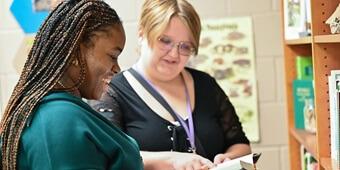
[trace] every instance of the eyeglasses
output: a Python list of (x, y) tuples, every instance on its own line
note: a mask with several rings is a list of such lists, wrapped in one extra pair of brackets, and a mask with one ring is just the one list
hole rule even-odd
[(176, 46), (179, 54), (185, 56), (193, 56), (195, 53), (195, 48), (191, 42), (182, 41), (180, 42), (175, 43), (170, 37), (164, 36), (160, 36), (158, 39), (158, 47), (162, 50), (166, 51), (167, 52), (171, 51), (174, 46)]

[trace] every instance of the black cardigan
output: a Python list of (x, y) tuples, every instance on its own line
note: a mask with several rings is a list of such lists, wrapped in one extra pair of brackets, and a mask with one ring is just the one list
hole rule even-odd
[[(188, 152), (189, 143), (186, 138), (183, 128), (179, 127), (175, 128), (174, 124), (164, 119), (157, 114), (153, 112), (135, 92), (124, 77), (122, 72), (113, 78), (110, 84), (111, 88), (109, 90), (100, 101), (90, 103), (92, 106), (115, 124), (122, 128), (124, 132), (131, 136), (138, 142), (139, 146), (142, 151), (168, 151), (172, 150), (184, 152)], [(193, 110), (193, 120), (195, 128), (195, 134), (197, 139), (196, 146), (200, 145), (204, 151), (198, 151), (199, 154), (213, 161), (216, 154), (223, 153), (232, 145), (238, 143), (249, 144), (249, 141), (243, 132), (241, 124), (236, 114), (233, 106), (229, 99), (217, 83), (214, 78), (203, 72), (194, 69), (186, 68), (193, 77), (195, 90), (195, 107)]]

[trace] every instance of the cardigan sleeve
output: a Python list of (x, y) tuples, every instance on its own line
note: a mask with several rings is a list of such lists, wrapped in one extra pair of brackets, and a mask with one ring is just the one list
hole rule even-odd
[(214, 79), (213, 82), (214, 86), (216, 86), (216, 98), (218, 105), (220, 113), (219, 118), (220, 116), (220, 122), (222, 126), (224, 133), (226, 141), (226, 148), (228, 148), (232, 145), (240, 143), (247, 144), (249, 144), (249, 141), (246, 136), (244, 132), (240, 121), (237, 115), (234, 107), (229, 98), (220, 87)]
[(113, 87), (109, 87), (108, 91), (106, 92), (102, 95), (101, 99), (88, 101), (88, 103), (91, 107), (102, 115), (106, 118), (111, 122), (121, 129), (123, 129), (122, 114), (122, 112), (117, 100), (117, 93), (111, 88)]

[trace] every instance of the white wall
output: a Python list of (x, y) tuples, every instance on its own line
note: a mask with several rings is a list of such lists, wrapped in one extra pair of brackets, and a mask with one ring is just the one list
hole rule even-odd
[[(256, 56), (258, 89), (259, 96), (260, 128), (261, 142), (252, 145), (254, 151), (258, 151), (263, 153), (263, 157), (260, 159), (259, 168), (263, 170), (285, 170), (289, 169), (288, 162), (287, 134), (284, 97), (284, 90), (283, 81), (284, 77), (283, 66), (283, 53), (281, 41), (281, 34), (279, 10), (279, 0), (189, 0), (196, 8), (202, 19), (211, 18), (217, 18), (231, 16), (251, 16), (253, 20)], [(25, 36), (12, 15), (9, 10), (12, 0), (1, 0), (0, 3), (0, 98), (0, 111), (3, 110), (6, 103), (18, 78), (13, 61), (17, 62), (16, 53)], [(116, 9), (123, 21), (127, 37), (126, 47), (119, 61), (123, 69), (128, 67), (137, 60), (136, 52), (137, 46), (137, 21), (142, 0), (106, 0), (112, 7)]]

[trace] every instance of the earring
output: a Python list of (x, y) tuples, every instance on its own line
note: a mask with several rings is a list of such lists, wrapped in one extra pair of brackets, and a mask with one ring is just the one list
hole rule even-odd
[(72, 60), (71, 64), (75, 66), (79, 66), (79, 61), (77, 59), (73, 59), (75, 60)]

